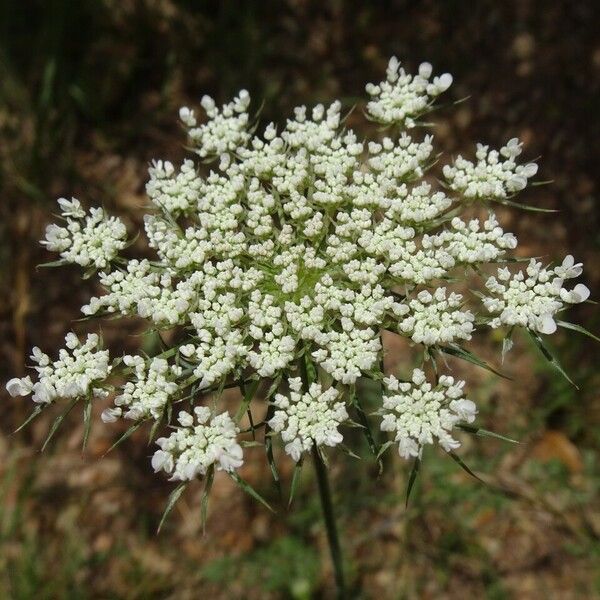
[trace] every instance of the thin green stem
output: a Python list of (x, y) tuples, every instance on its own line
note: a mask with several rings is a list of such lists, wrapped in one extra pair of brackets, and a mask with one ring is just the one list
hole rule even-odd
[(337, 592), (336, 596), (339, 600), (343, 600), (347, 597), (344, 577), (343, 562), (333, 507), (327, 469), (315, 444), (312, 449), (313, 461), (316, 473), (322, 509), (325, 521), (330, 552), (334, 569)]

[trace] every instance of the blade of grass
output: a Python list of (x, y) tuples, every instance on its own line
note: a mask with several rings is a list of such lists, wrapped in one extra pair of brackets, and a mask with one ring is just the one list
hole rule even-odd
[(471, 352), (459, 346), (440, 346), (438, 349), (445, 353), (456, 357), (476, 365), (493, 373), (507, 380), (512, 380), (512, 378), (495, 369), (485, 361), (479, 358)]
[(91, 429), (91, 425), (92, 421), (91, 417), (92, 415), (92, 399), (89, 395), (85, 401), (83, 413), (84, 423), (84, 430), (82, 446), (82, 450), (85, 451), (89, 437)]
[(577, 385), (571, 379), (563, 368), (558, 361), (544, 344), (541, 338), (537, 333), (530, 330), (527, 330), (530, 336), (538, 348), (546, 359), (551, 365), (555, 369), (572, 385), (577, 389), (579, 389)]
[(290, 495), (288, 501), (288, 508), (290, 507), (295, 496), (295, 495), (300, 477), (303, 461), (302, 457), (295, 465), (290, 490)]
[(124, 441), (127, 439), (149, 419), (145, 419), (138, 422), (128, 428), (109, 449), (105, 452), (103, 456), (105, 456), (113, 450)]
[(249, 495), (262, 504), (270, 511), (274, 513), (275, 512), (273, 509), (263, 497), (246, 481), (240, 477), (237, 473), (234, 472), (229, 474), (242, 490), (243, 490)]
[(211, 465), (208, 470), (206, 475), (203, 492), (201, 500), (201, 517), (202, 529), (204, 535), (205, 533), (207, 517), (207, 513), (209, 496), (211, 490), (214, 478), (214, 465)]
[(412, 468), (410, 473), (408, 482), (407, 487), (405, 503), (405, 507), (408, 507), (409, 499), (415, 482), (417, 477), (420, 470), (421, 460), (418, 456), (414, 460)]
[(51, 427), (47, 437), (40, 451), (43, 452), (63, 421), (70, 412), (75, 405), (80, 399), (75, 397), (67, 407), (54, 421)]
[(176, 487), (170, 494), (165, 508), (162, 515), (159, 525), (157, 529), (157, 534), (160, 532), (167, 517), (180, 497), (187, 486), (188, 482), (183, 482)]
[(456, 426), (462, 430), (468, 433), (482, 437), (489, 437), (512, 443), (519, 444), (520, 442), (497, 433), (477, 427), (463, 424), (460, 424)]
[(460, 457), (451, 451), (446, 453), (466, 472), (471, 476), (480, 482), (484, 484), (486, 483), (472, 471)]
[(600, 338), (593, 334), (583, 327), (579, 325), (568, 322), (562, 321), (557, 321), (558, 325), (564, 328), (576, 331), (585, 335), (598, 342), (600, 342)]
[(24, 428), (40, 414), (44, 408), (43, 405), (37, 405), (32, 412), (27, 418), (13, 433), (17, 433), (18, 432)]

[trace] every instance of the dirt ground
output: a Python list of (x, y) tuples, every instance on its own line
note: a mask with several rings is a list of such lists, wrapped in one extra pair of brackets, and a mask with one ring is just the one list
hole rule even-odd
[[(514, 135), (524, 140), (527, 157), (540, 157), (540, 179), (553, 182), (526, 192), (524, 202), (561, 211), (557, 214), (501, 211), (502, 223), (520, 238), (520, 254), (560, 258), (570, 252), (585, 265), (585, 282), (596, 299), (600, 288), (599, 180), (600, 138), (600, 8), (594, 0), (571, 1), (315, 2), (296, 0), (249, 2), (122, 0), (6, 2), (0, 8), (0, 382), (23, 373), (29, 347), (57, 348), (94, 286), (80, 282), (78, 270), (35, 269), (49, 258), (37, 244), (59, 196), (75, 196), (89, 204), (102, 204), (125, 219), (132, 230), (141, 220), (147, 165), (153, 157), (179, 161), (185, 153), (176, 119), (180, 105), (197, 105), (205, 92), (222, 102), (245, 86), (263, 107), (263, 119), (281, 122), (292, 106), (340, 97), (349, 107), (361, 100), (365, 82), (378, 80), (393, 53), (413, 69), (424, 59), (455, 76), (452, 99), (470, 98), (453, 109), (442, 109), (436, 116), (437, 147), (449, 153), (468, 152), (475, 140), (498, 146)], [(397, 456), (387, 455), (381, 477), (375, 463), (341, 456), (330, 464), (353, 598), (406, 599), (449, 598), (600, 599), (600, 413), (598, 344), (576, 333), (552, 337), (552, 347), (580, 389), (567, 385), (522, 336), (503, 367), (515, 380), (509, 383), (456, 361), (449, 361), (456, 374), (467, 377), (481, 410), (481, 425), (521, 441), (514, 445), (486, 438), (465, 437), (461, 455), (488, 485), (473, 480), (453, 462), (433, 451), (427, 454), (408, 509), (404, 502), (408, 469)], [(145, 435), (140, 431), (111, 453), (104, 455), (121, 432), (118, 427), (95, 426), (83, 455), (81, 414), (72, 413), (43, 455), (39, 451), (54, 415), (43, 415), (22, 432), (11, 434), (28, 414), (28, 403), (0, 392), (0, 598), (211, 599), (332, 598), (330, 566), (312, 470), (306, 467), (291, 510), (279, 505), (259, 448), (243, 468), (242, 475), (279, 508), (273, 516), (223, 476), (215, 479), (205, 536), (200, 523), (201, 486), (193, 483), (180, 500), (160, 535), (154, 534), (172, 485), (151, 473)], [(140, 323), (102, 323), (105, 338), (115, 353), (140, 347)], [(586, 304), (572, 309), (569, 319), (599, 333), (598, 307)], [(406, 348), (390, 338), (385, 362), (388, 371), (406, 363)], [(480, 353), (498, 365), (502, 340), (492, 335), (480, 338)], [(292, 465), (278, 452), (285, 487), (290, 485)], [(360, 110), (351, 125), (360, 131)]]

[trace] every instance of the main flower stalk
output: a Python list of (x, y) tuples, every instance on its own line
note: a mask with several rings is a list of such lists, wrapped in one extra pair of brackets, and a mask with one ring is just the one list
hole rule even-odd
[(343, 564), (343, 558), (337, 529), (330, 488), (327, 470), (317, 447), (313, 446), (312, 451), (312, 455), (317, 481), (321, 505), (326, 527), (329, 549), (334, 570), (337, 593), (337, 598), (340, 600), (346, 599), (346, 589)]

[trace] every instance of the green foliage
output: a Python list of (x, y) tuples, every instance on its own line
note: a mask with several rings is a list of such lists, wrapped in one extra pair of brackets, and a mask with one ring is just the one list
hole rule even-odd
[(202, 570), (201, 575), (206, 582), (223, 583), (230, 587), (234, 581), (246, 588), (268, 592), (279, 592), (290, 598), (297, 600), (310, 600), (318, 588), (320, 558), (314, 549), (295, 536), (288, 536), (275, 539), (267, 545), (241, 557), (228, 557), (210, 562)]

